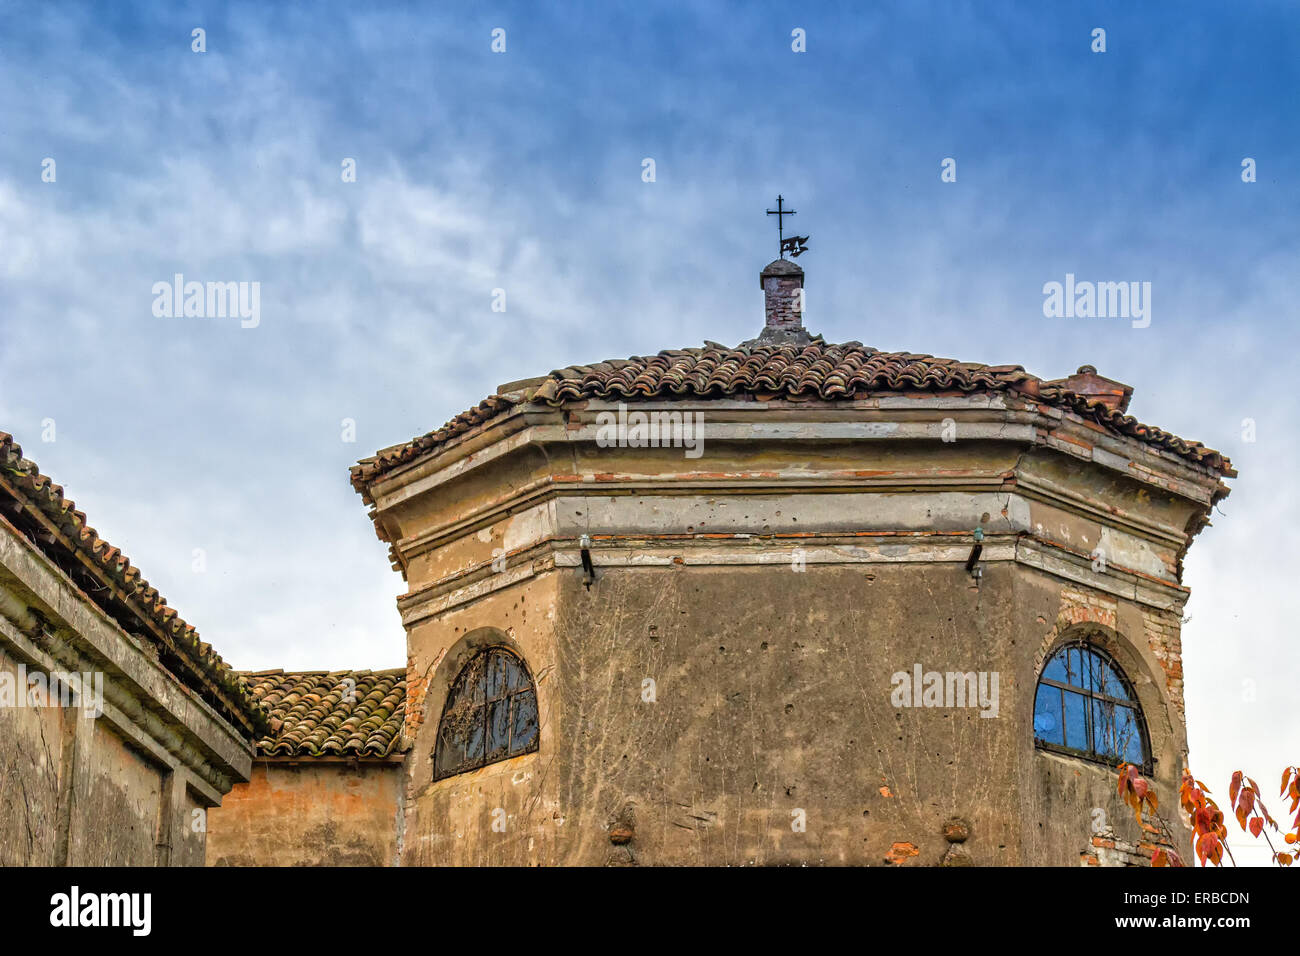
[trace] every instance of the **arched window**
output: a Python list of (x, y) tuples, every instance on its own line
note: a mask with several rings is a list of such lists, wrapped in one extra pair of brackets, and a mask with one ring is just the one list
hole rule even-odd
[(1034, 715), (1035, 744), (1039, 747), (1112, 764), (1123, 761), (1147, 768), (1149, 752), (1145, 727), (1140, 708), (1128, 682), (1115, 662), (1097, 648), (1080, 642), (1060, 647), (1050, 658), (1044, 668), (1037, 687)]
[(465, 665), (454, 680), (439, 724), (434, 757), (434, 779), (437, 780), (538, 749), (539, 735), (538, 706), (535, 687), (524, 661), (505, 647), (490, 647), (480, 652)]

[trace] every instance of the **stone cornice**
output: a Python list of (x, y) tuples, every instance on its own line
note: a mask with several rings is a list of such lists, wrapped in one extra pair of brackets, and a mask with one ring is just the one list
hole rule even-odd
[[(703, 412), (704, 457), (690, 460), (677, 448), (668, 460), (657, 450), (599, 447), (597, 415), (618, 409), (620, 403), (594, 400), (558, 408), (521, 404), (431, 455), (393, 472), (371, 487), (377, 522), (404, 574), (421, 557), (498, 522), (566, 497), (665, 496), (790, 496), (836, 494), (936, 495), (949, 492), (978, 495), (996, 492), (1037, 502), (1176, 552), (1180, 562), (1194, 532), (1226, 490), (1216, 474), (1146, 443), (1114, 434), (1059, 408), (1009, 399), (1006, 395), (938, 396), (887, 395), (849, 402), (723, 399), (637, 403), (637, 411)], [(1183, 512), (1136, 511), (1121, 498), (1103, 498), (1084, 484), (1070, 488), (1060, 466), (1042, 467), (1054, 455), (1082, 462), (1187, 503)], [(418, 498), (462, 494), (460, 481), (473, 474), (509, 473), (512, 478), (484, 484), (441, 520), (406, 531), (398, 517)], [(762, 449), (763, 459), (750, 464), (749, 443)], [(826, 452), (809, 459), (805, 450), (820, 445)], [(891, 530), (880, 520), (862, 530)], [(865, 468), (843, 467), (859, 455)], [(709, 444), (724, 450), (710, 457)]]
[[(963, 567), (973, 547), (970, 535), (937, 532), (863, 532), (855, 534), (736, 534), (592, 535), (591, 556), (597, 573), (614, 568), (728, 567), (759, 566), (790, 568), (797, 548), (807, 567), (915, 564), (942, 564)], [(1079, 584), (1163, 610), (1181, 610), (1190, 591), (1182, 585), (1111, 563), (1098, 572), (1090, 555), (1057, 542), (1017, 533), (988, 535), (984, 539), (980, 563), (1016, 562)], [(479, 563), (402, 595), (397, 605), (405, 628), (551, 570), (577, 572), (582, 567), (577, 538), (550, 538), (505, 555), (505, 570), (495, 570), (490, 562)]]
[[(799, 441), (943, 439), (944, 418), (953, 418), (957, 441), (1021, 441), (1040, 444), (1197, 500), (1208, 500), (1216, 490), (1226, 490), (1216, 474), (1164, 450), (1111, 432), (1064, 409), (1030, 402), (1008, 402), (1006, 395), (966, 396), (887, 396), (851, 401), (758, 401), (723, 399), (637, 402), (637, 411), (704, 412), (704, 441)], [(591, 400), (559, 408), (535, 404), (518, 405), (428, 456), (393, 471), (369, 487), (376, 509), (382, 512), (527, 445), (596, 441), (596, 415), (619, 408), (616, 402)]]
[(721, 476), (682, 475), (612, 478), (594, 482), (571, 476), (551, 476), (511, 490), (506, 495), (461, 514), (454, 520), (399, 541), (401, 556), (405, 563), (515, 514), (564, 497), (675, 496), (692, 493), (715, 495), (779, 495), (788, 496), (861, 493), (922, 495), (958, 491), (974, 495), (1000, 492), (1047, 503), (1067, 512), (1092, 519), (1150, 541), (1176, 548), (1184, 547), (1185, 537), (1181, 528), (1156, 522), (1115, 508), (1102, 505), (1035, 476), (1000, 473), (974, 473), (966, 475), (937, 475), (917, 473), (870, 476), (824, 473), (818, 478), (781, 478), (762, 473)]

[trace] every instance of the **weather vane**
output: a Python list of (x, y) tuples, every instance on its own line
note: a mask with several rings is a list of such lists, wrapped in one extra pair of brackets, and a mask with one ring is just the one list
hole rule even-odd
[(793, 215), (797, 212), (792, 209), (788, 210), (783, 208), (783, 197), (778, 195), (777, 209), (766, 211), (768, 215), (778, 215), (778, 227), (780, 244), (779, 249), (780, 258), (784, 258), (788, 251), (793, 257), (797, 257), (806, 251), (809, 236), (793, 236), (787, 239), (783, 234), (783, 216), (788, 215)]

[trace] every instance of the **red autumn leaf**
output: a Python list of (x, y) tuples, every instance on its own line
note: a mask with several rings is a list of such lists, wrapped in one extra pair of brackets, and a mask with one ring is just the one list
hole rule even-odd
[(1262, 830), (1264, 822), (1262, 818), (1256, 817), (1251, 820), (1249, 827), (1250, 831), (1253, 836), (1258, 837)]
[(1217, 866), (1221, 864), (1222, 850), (1221, 845), (1217, 836), (1211, 834), (1205, 836), (1204, 841), (1207, 846), (1207, 856), (1209, 860)]
[(1243, 774), (1239, 769), (1232, 774), (1230, 785), (1229, 800), (1230, 804), (1236, 804), (1238, 795), (1241, 789)]

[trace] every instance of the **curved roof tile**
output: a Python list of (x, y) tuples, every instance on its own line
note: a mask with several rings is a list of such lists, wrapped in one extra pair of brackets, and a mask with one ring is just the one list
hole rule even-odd
[(241, 674), (252, 696), (269, 714), (271, 732), (257, 741), (258, 756), (315, 757), (345, 756), (360, 757), (386, 757), (407, 750), (402, 738), (405, 710), (406, 683), (404, 668), (384, 671), (286, 672), (278, 670)]
[[(704, 347), (660, 351), (657, 355), (615, 359), (553, 371), (527, 395), (527, 400), (558, 406), (568, 401), (678, 397), (717, 398), (747, 395), (848, 399), (893, 392), (939, 391), (976, 392), (1016, 392), (1032, 400), (1067, 409), (1112, 431), (1151, 444), (1230, 478), (1236, 475), (1226, 455), (1141, 422), (1095, 398), (1070, 391), (1059, 382), (1040, 379), (1018, 365), (992, 366), (915, 353), (881, 352), (857, 342), (830, 345), (817, 337), (808, 345), (756, 345), (734, 348), (707, 342)], [(508, 410), (516, 402), (498, 393), (436, 430), (360, 461), (351, 468), (352, 484), (365, 495), (366, 484)]]

